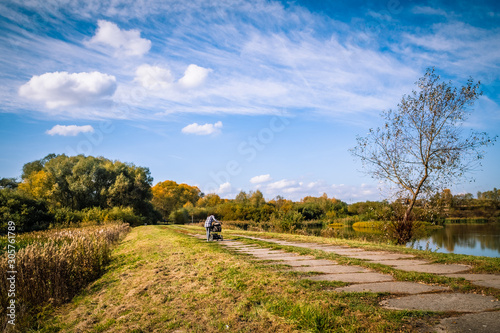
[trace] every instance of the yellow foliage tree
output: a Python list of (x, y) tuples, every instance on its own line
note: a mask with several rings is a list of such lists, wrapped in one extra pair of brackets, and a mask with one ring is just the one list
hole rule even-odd
[(198, 187), (185, 184), (178, 184), (174, 181), (166, 180), (168, 181), (161, 182), (152, 187), (153, 196), (152, 203), (162, 214), (164, 218), (168, 218), (171, 212), (181, 208), (187, 203), (189, 202), (194, 205), (198, 202), (201, 192)]

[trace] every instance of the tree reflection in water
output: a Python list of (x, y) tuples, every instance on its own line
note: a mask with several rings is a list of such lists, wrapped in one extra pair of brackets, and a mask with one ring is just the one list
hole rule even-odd
[(433, 230), (431, 235), (421, 238), (409, 244), (410, 247), (417, 249), (426, 249), (426, 247), (433, 251), (445, 253), (451, 253), (495, 257), (500, 257), (500, 224), (497, 223), (493, 224), (452, 224), (446, 225), (443, 229)]

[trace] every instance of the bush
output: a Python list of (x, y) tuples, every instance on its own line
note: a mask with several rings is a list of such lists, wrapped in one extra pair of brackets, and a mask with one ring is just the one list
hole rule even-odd
[(302, 223), (304, 219), (303, 215), (296, 211), (290, 211), (285, 214), (280, 214), (277, 216), (273, 215), (270, 221), (272, 228), (277, 232), (292, 232), (302, 227)]
[(176, 224), (185, 224), (189, 222), (189, 217), (187, 209), (183, 208), (170, 213), (169, 220)]
[(60, 208), (58, 208), (53, 210), (54, 218), (54, 222), (59, 225), (64, 226), (76, 225), (80, 223), (83, 219), (83, 213), (79, 211), (74, 211), (68, 208), (64, 207)]
[(49, 212), (46, 201), (31, 199), (24, 195), (14, 190), (6, 188), (0, 190), (0, 234), (5, 234), (7, 231), (7, 223), (10, 221), (14, 221), (16, 225), (16, 231), (19, 233), (47, 229), (54, 218), (53, 214)]
[(136, 226), (143, 223), (143, 219), (135, 214), (132, 207), (114, 207), (108, 211), (104, 217), (104, 221), (108, 222), (109, 221), (120, 221), (128, 223), (132, 226)]

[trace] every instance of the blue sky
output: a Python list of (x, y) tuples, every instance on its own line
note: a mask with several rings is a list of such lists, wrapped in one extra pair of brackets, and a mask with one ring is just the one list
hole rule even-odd
[[(438, 74), (457, 85), (464, 84), (469, 76), (481, 81), (484, 94), (476, 103), (466, 127), (496, 135), (500, 132), (500, 4), (496, 1), (319, 1), (190, 1), (118, 0), (114, 1), (9, 0), (0, 2), (0, 177), (20, 177), (22, 164), (52, 153), (102, 156), (150, 168), (155, 184), (166, 179), (198, 186), (205, 193), (214, 192), (231, 199), (241, 190), (261, 190), (268, 200), (279, 194), (294, 200), (324, 193), (348, 202), (382, 199), (389, 194), (379, 184), (361, 172), (361, 166), (347, 151), (356, 144), (355, 138), (381, 123), (380, 112), (397, 106), (403, 95), (410, 93), (427, 68), (434, 66)], [(474, 174), (476, 182), (449, 184), (455, 193), (485, 191), (499, 186), (500, 143), (487, 150), (482, 169)]]

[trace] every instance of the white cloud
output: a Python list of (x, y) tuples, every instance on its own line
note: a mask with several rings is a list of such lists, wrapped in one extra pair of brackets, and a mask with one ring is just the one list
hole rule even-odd
[(43, 74), (39, 76), (35, 75), (25, 84), (19, 88), (19, 96), (31, 99), (44, 102), (48, 108), (53, 108), (76, 105), (88, 105), (93, 104), (113, 95), (116, 89), (116, 80), (114, 76), (105, 74), (98, 72), (85, 72), (77, 73), (57, 72)]
[(187, 134), (204, 135), (219, 134), (223, 125), (221, 121), (219, 121), (214, 124), (208, 124), (200, 125), (196, 123), (195, 123), (188, 125), (182, 129), (182, 133)]
[(152, 66), (147, 64), (143, 64), (136, 69), (136, 73), (135, 80), (137, 81), (145, 88), (153, 90), (164, 89), (168, 88), (172, 86), (174, 80), (172, 75), (169, 69), (164, 68), (157, 66)]
[(285, 179), (278, 181), (268, 184), (267, 188), (270, 190), (282, 189), (287, 188), (293, 186), (297, 184), (297, 182), (293, 180), (288, 180)]
[(94, 128), (90, 125), (79, 126), (75, 125), (56, 125), (51, 129), (46, 131), (46, 133), (52, 136), (56, 135), (67, 136), (76, 136), (81, 133), (94, 132)]
[(250, 179), (250, 183), (255, 184), (259, 184), (271, 181), (272, 179), (270, 175), (271, 174), (263, 174), (265, 175), (261, 175), (253, 177)]
[(190, 64), (186, 69), (183, 77), (178, 81), (181, 87), (188, 88), (194, 88), (199, 86), (203, 84), (206, 79), (208, 75), (212, 70), (198, 66), (194, 64)]
[(141, 56), (149, 51), (151, 47), (151, 41), (140, 37), (140, 31), (135, 29), (129, 30), (122, 30), (114, 23), (103, 20), (98, 20), (98, 28), (95, 35), (92, 38), (89, 43), (92, 44), (102, 44), (110, 46), (116, 50), (116, 55), (137, 56)]
[(216, 192), (217, 194), (221, 195), (229, 193), (232, 189), (232, 185), (228, 182), (221, 184)]

